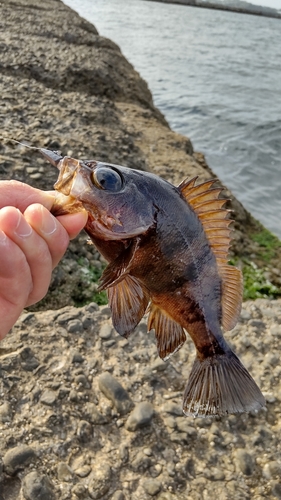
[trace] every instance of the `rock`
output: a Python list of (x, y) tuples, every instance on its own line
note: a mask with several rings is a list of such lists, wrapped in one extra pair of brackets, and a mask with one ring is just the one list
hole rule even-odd
[(108, 323), (104, 323), (101, 327), (99, 333), (100, 338), (104, 340), (108, 340), (111, 336), (113, 330), (112, 325)]
[(172, 402), (169, 401), (162, 405), (162, 409), (163, 411), (172, 415), (179, 416), (183, 416), (183, 412), (181, 406)]
[(78, 350), (73, 349), (70, 353), (71, 362), (74, 363), (83, 363), (84, 359), (84, 358)]
[(142, 484), (145, 491), (145, 492), (151, 496), (154, 496), (158, 494), (161, 490), (161, 482), (155, 479), (147, 479), (149, 480), (145, 480)]
[(110, 466), (105, 463), (103, 464), (96, 464), (94, 467), (93, 474), (89, 483), (88, 488), (89, 494), (91, 498), (95, 500), (100, 498), (107, 493), (111, 486), (111, 480), (112, 474)]
[(88, 389), (92, 386), (91, 385), (88, 380), (84, 374), (80, 374), (76, 376), (75, 379), (76, 384), (77, 384), (82, 387), (86, 389)]
[(112, 496), (111, 499), (114, 500), (126, 500), (124, 495), (122, 491), (120, 490), (116, 490)]
[(85, 311), (86, 311), (91, 314), (93, 315), (95, 312), (99, 311), (99, 306), (94, 302), (92, 302), (88, 304), (85, 307)]
[(0, 406), (0, 423), (10, 422), (11, 421), (13, 416), (12, 411), (10, 404), (6, 401)]
[(143, 473), (151, 467), (152, 463), (152, 462), (151, 458), (145, 455), (144, 455), (142, 451), (139, 451), (134, 459), (133, 461), (132, 459), (131, 465), (132, 469), (136, 472)]
[(276, 461), (271, 461), (267, 463), (266, 463), (263, 468), (263, 476), (267, 479), (276, 479), (280, 477), (281, 477), (281, 464)]
[(84, 420), (80, 420), (82, 421), (79, 421), (77, 429), (77, 436), (78, 436), (80, 441), (84, 443), (89, 442), (89, 440), (91, 440), (93, 433), (92, 427), (90, 423)]
[(65, 481), (67, 482), (71, 480), (73, 475), (73, 472), (71, 468), (65, 463), (64, 462), (60, 462), (57, 466), (57, 470), (58, 478), (60, 481)]
[(281, 500), (281, 486), (280, 482), (274, 481), (272, 481), (271, 486), (271, 491), (274, 497), (275, 497), (280, 500)]
[(184, 433), (188, 436), (194, 438), (197, 436), (197, 433), (195, 428), (190, 425), (190, 420), (188, 419), (177, 419), (177, 426), (179, 431)]
[(57, 392), (48, 389), (46, 390), (45, 390), (41, 396), (40, 401), (40, 402), (44, 404), (44, 405), (51, 406), (55, 404), (58, 397), (58, 396)]
[(252, 475), (254, 470), (254, 462), (252, 457), (249, 453), (242, 449), (237, 449), (235, 454), (238, 468), (240, 469), (242, 473), (248, 476)]
[(106, 424), (108, 421), (108, 419), (98, 411), (97, 406), (93, 403), (87, 403), (85, 407), (85, 414), (89, 419), (92, 424)]
[(160, 464), (156, 464), (151, 466), (149, 470), (151, 477), (155, 478), (159, 476), (161, 474), (162, 470), (162, 465)]
[(70, 322), (75, 320), (80, 316), (80, 312), (79, 309), (73, 309), (75, 308), (72, 309), (57, 316), (56, 321), (59, 325), (64, 326), (70, 325), (69, 324)]
[(83, 478), (87, 477), (90, 473), (92, 469), (91, 466), (87, 465), (83, 465), (85, 466), (79, 467), (76, 469), (75, 470), (76, 475), (82, 478)]
[(129, 458), (129, 450), (127, 445), (123, 443), (122, 442), (119, 448), (119, 456), (122, 463), (125, 464), (128, 462)]
[(149, 425), (152, 419), (153, 415), (154, 412), (153, 407), (150, 403), (146, 402), (140, 402), (134, 409), (128, 418), (125, 425), (125, 428), (130, 431), (135, 431), (140, 428), (146, 425)]
[(86, 499), (87, 491), (86, 487), (82, 484), (80, 483), (78, 483), (74, 485), (72, 489), (72, 492), (77, 498), (82, 499)]
[(134, 405), (127, 392), (117, 380), (111, 375), (107, 371), (99, 377), (99, 388), (108, 399), (112, 401), (117, 411), (122, 415), (128, 413)]
[(67, 330), (70, 334), (71, 333), (77, 334), (82, 332), (83, 330), (83, 326), (82, 322), (78, 319), (76, 319), (69, 321), (69, 323), (67, 325)]
[(13, 475), (20, 470), (26, 467), (36, 458), (36, 454), (34, 449), (29, 446), (25, 445), (19, 445), (7, 451), (3, 458), (4, 471), (9, 475)]
[(215, 481), (224, 481), (225, 479), (225, 473), (221, 470), (217, 468), (210, 468), (212, 469), (207, 469), (204, 471), (204, 475), (208, 480)]
[(33, 471), (25, 476), (23, 480), (23, 485), (22, 489), (23, 491), (23, 495), (26, 500), (56, 500), (52, 484), (48, 477), (44, 475), (40, 475), (37, 471)]
[(161, 358), (157, 358), (151, 365), (151, 369), (154, 371), (158, 372), (162, 372), (166, 370), (167, 367), (169, 366), (167, 362), (163, 361)]
[(33, 351), (28, 347), (24, 347), (26, 348), (23, 348), (20, 354), (22, 360), (21, 362), (21, 366), (24, 370), (28, 371), (32, 371), (35, 369), (39, 366), (39, 362), (34, 355)]

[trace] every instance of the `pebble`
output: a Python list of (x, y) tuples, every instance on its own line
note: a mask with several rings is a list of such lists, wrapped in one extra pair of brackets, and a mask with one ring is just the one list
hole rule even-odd
[(40, 401), (45, 405), (50, 406), (54, 405), (58, 397), (58, 393), (52, 390), (46, 389), (41, 396)]
[(10, 422), (12, 419), (12, 411), (11, 406), (6, 400), (0, 407), (0, 423)]
[(106, 417), (99, 412), (96, 405), (93, 403), (87, 403), (85, 407), (85, 414), (89, 419), (92, 424), (106, 424), (108, 421), (107, 417)]
[(99, 388), (108, 399), (111, 400), (117, 411), (122, 415), (126, 414), (131, 410), (134, 405), (126, 390), (122, 386), (114, 377), (107, 372), (106, 372), (99, 376)]
[(243, 449), (237, 449), (235, 453), (238, 467), (240, 469), (243, 474), (249, 476), (253, 474), (254, 468), (254, 462), (252, 456), (247, 452)]
[(57, 466), (57, 471), (58, 479), (61, 481), (65, 481), (67, 482), (71, 480), (73, 476), (73, 472), (71, 468), (65, 463), (64, 462), (60, 462)]
[(279, 462), (275, 461), (271, 461), (267, 463), (266, 463), (263, 468), (263, 476), (267, 479), (276, 479), (280, 477), (281, 477), (281, 465)]
[(92, 425), (88, 422), (84, 420), (80, 420), (77, 427), (77, 435), (79, 438), (81, 442), (85, 443), (90, 441), (92, 437), (93, 433)]
[(50, 480), (47, 476), (39, 474), (37, 471), (33, 471), (25, 476), (23, 480), (23, 495), (26, 500), (56, 500), (52, 484)]
[(126, 500), (124, 495), (122, 491), (120, 490), (116, 490), (113, 494), (111, 498), (113, 500)]
[(181, 408), (180, 404), (176, 404), (172, 402), (169, 401), (163, 405), (162, 408), (163, 411), (169, 414), (177, 416), (183, 416), (182, 406)]
[(89, 494), (91, 498), (95, 500), (100, 498), (107, 493), (111, 486), (112, 471), (108, 464), (105, 463), (94, 466), (93, 471), (94, 472), (89, 483), (88, 488)]
[(142, 485), (145, 491), (148, 495), (153, 496), (157, 495), (161, 490), (161, 482), (155, 479), (150, 479), (143, 481)]
[(274, 496), (275, 497), (280, 500), (281, 500), (281, 486), (280, 482), (274, 481), (272, 481), (271, 484), (271, 491)]
[(74, 380), (75, 380), (75, 383), (81, 386), (86, 389), (88, 389), (92, 386), (91, 385), (88, 380), (84, 374), (80, 374), (76, 376)]
[(87, 477), (90, 473), (92, 469), (91, 466), (87, 465), (85, 465), (76, 469), (75, 470), (76, 475), (82, 478), (83, 478)]
[(74, 485), (72, 489), (72, 492), (77, 498), (81, 499), (85, 499), (86, 497), (87, 492), (87, 488), (82, 484), (80, 483), (78, 483)]
[(108, 323), (103, 323), (101, 327), (99, 333), (100, 338), (104, 340), (106, 340), (110, 339), (113, 330), (112, 325)]
[(84, 328), (82, 323), (79, 319), (75, 319), (71, 321), (67, 324), (67, 330), (69, 333), (73, 333), (77, 334), (82, 332)]
[(20, 470), (26, 467), (36, 458), (36, 454), (34, 449), (26, 445), (19, 445), (7, 451), (3, 457), (3, 463), (5, 472), (9, 475), (13, 475)]
[(84, 358), (78, 350), (76, 350), (72, 349), (70, 354), (71, 362), (74, 363), (82, 363), (84, 362)]
[(151, 423), (154, 412), (152, 404), (148, 402), (141, 402), (137, 404), (128, 418), (125, 425), (125, 428), (130, 431), (135, 431), (140, 428)]

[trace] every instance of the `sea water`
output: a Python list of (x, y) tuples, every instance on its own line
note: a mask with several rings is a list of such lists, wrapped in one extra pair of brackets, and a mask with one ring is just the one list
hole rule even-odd
[(123, 53), (147, 82), (152, 92), (155, 105), (162, 111), (173, 129), (190, 137), (196, 150), (204, 153), (211, 168), (251, 213), (273, 232), (281, 238), (281, 20), (255, 16), (140, 0), (65, 0), (67, 4), (96, 26), (100, 34), (111, 39), (119, 45)]

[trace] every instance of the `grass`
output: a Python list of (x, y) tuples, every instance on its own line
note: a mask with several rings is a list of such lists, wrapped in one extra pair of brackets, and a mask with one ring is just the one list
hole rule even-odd
[[(81, 266), (81, 283), (77, 295), (73, 298), (76, 306), (80, 307), (87, 304), (91, 302), (95, 302), (99, 305), (105, 305), (108, 303), (107, 294), (105, 291), (97, 292), (94, 285), (98, 285), (98, 281), (102, 274), (106, 266), (101, 264), (101, 267), (95, 267), (89, 264), (87, 260), (83, 258), (79, 258), (78, 261), (79, 266)], [(81, 293), (81, 288), (85, 289), (90, 290), (90, 294)]]
[(277, 253), (281, 248), (281, 243), (279, 239), (269, 231), (261, 227), (260, 231), (251, 235), (251, 239), (257, 243), (260, 248), (258, 252), (258, 256), (266, 262), (270, 262), (271, 259), (275, 257)]
[(264, 270), (259, 268), (252, 262), (248, 262), (247, 264), (244, 264), (242, 272), (243, 272), (244, 284), (244, 300), (260, 298), (276, 298), (281, 295), (281, 290), (279, 289), (266, 278)]
[(239, 261), (242, 272), (244, 285), (243, 300), (254, 300), (258, 298), (276, 298), (281, 296), (281, 289), (275, 286), (266, 276), (266, 268), (259, 268), (255, 263), (243, 258), (241, 262), (237, 259), (230, 260), (229, 264), (237, 266)]

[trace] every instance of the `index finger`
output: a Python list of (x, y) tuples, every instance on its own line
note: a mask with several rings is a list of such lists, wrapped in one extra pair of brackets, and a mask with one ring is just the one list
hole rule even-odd
[(5, 180), (0, 182), (0, 209), (6, 206), (13, 206), (17, 208), (22, 212), (30, 205), (35, 203), (39, 203), (49, 210), (50, 210), (54, 202), (55, 198), (54, 192), (50, 191), (43, 191), (39, 190), (21, 182), (14, 180)]

